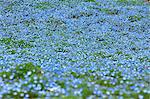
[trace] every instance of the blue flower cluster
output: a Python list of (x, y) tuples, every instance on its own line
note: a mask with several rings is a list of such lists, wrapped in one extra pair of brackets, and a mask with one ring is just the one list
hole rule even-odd
[(150, 52), (150, 18), (149, 3), (141, 0), (2, 0), (0, 3), (0, 98), (8, 99), (13, 98), (18, 99), (23, 98), (27, 99), (34, 98), (49, 98), (86, 99), (104, 98), (117, 99), (115, 98), (124, 99), (132, 98), (139, 99), (149, 99), (150, 95)]

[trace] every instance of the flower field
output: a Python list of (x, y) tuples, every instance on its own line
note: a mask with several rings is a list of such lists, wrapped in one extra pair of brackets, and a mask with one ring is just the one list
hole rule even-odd
[(142, 0), (0, 0), (0, 99), (75, 99), (150, 99), (150, 3)]

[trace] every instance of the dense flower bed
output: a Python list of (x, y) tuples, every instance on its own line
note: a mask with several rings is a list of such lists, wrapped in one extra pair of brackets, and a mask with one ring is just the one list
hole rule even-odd
[(121, 99), (123, 98), (128, 99), (132, 98), (147, 99), (150, 97), (150, 46), (150, 18), (149, 3), (141, 0), (1, 0), (0, 3), (0, 98), (8, 99), (13, 98), (17, 99), (24, 98), (55, 98), (80, 99), (111, 98), (109, 99), (117, 98)]

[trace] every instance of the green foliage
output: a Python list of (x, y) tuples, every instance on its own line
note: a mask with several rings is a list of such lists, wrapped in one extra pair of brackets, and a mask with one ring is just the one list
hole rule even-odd
[(28, 63), (18, 65), (14, 68), (12, 69), (8, 72), (5, 71), (1, 72), (0, 73), (0, 77), (2, 77), (4, 81), (5, 80), (9, 80), (11, 75), (12, 77), (13, 75), (13, 80), (25, 79), (25, 74), (26, 76), (28, 72), (31, 72), (30, 76), (29, 74), (30, 77), (34, 75), (36, 75), (40, 77), (41, 75), (42, 77), (42, 72), (43, 72), (41, 68), (39, 67), (41, 66), (34, 66), (33, 63), (30, 62)]
[[(0, 72), (0, 78), (1, 76), (4, 80), (8, 79), (9, 79), (9, 77), (13, 74), (10, 72), (2, 71), (4, 72)], [(6, 78), (7, 79), (5, 79), (5, 78)]]
[(14, 41), (17, 43), (17, 46), (25, 48), (28, 48), (33, 47), (28, 43), (27, 43), (23, 40)]
[(54, 5), (49, 2), (39, 2), (41, 3), (37, 3), (37, 6), (36, 4), (35, 8), (43, 10), (46, 9), (54, 7)]
[(68, 96), (62, 95), (59, 97), (53, 97), (53, 99), (84, 99), (80, 96), (76, 96), (70, 95)]
[(84, 82), (80, 84), (79, 83), (78, 88), (82, 88), (83, 89), (82, 94), (82, 99), (85, 99), (89, 96), (93, 94), (93, 91), (88, 87), (87, 83)]
[(130, 54), (125, 54), (125, 59), (130, 60), (128, 59), (132, 59), (132, 55)]
[(71, 72), (71, 76), (72, 74), (76, 79), (78, 76), (79, 75), (75, 72)]
[(65, 24), (66, 23), (62, 20), (54, 17), (50, 17), (48, 21), (47, 20), (48, 25), (55, 24), (60, 26)]
[(118, 51), (117, 50), (116, 54), (120, 55), (124, 53), (122, 51)]
[(96, 2), (96, 0), (86, 0), (86, 2)]
[(16, 52), (16, 50), (11, 50), (9, 51), (8, 52), (8, 53), (13, 54), (17, 53)]
[(150, 62), (150, 58), (146, 56), (142, 56), (144, 57), (137, 58), (141, 61), (139, 62), (145, 62), (143, 61), (147, 62)]
[(94, 55), (95, 57), (99, 57), (104, 58), (106, 57), (106, 53), (101, 51), (99, 52), (95, 52)]
[(120, 82), (123, 78), (123, 75), (122, 77), (121, 72), (117, 72), (113, 75), (115, 76), (111, 76), (111, 72), (112, 73), (113, 73), (113, 69), (112, 72), (111, 70), (109, 75), (108, 73), (106, 76), (110, 76), (116, 79), (117, 79), (117, 82), (115, 84), (111, 84), (109, 80), (105, 81), (107, 80), (97, 79), (96, 78), (95, 83), (101, 85), (101, 86), (110, 87), (112, 88), (120, 84)]
[(47, 33), (46, 31), (46, 35), (50, 37), (54, 34), (48, 31)]
[[(109, 81), (101, 80), (97, 80), (95, 81), (97, 85), (98, 83), (100, 86), (113, 87), (115, 86), (111, 84), (110, 85)], [(106, 82), (106, 83), (105, 84), (105, 82)]]
[(66, 53), (64, 52), (69, 52), (69, 50), (59, 47), (54, 50), (57, 52), (61, 52)]
[[(122, 96), (124, 99), (132, 99), (130, 98), (134, 99), (138, 99), (140, 94), (141, 95), (143, 96), (143, 99), (149, 99), (150, 95), (147, 93), (139, 92), (141, 93), (135, 93), (133, 92), (130, 94), (123, 93)], [(121, 91), (117, 90), (113, 93), (113, 96), (118, 97), (120, 92)]]
[[(13, 99), (11, 98), (16, 99), (23, 99), (25, 95), (27, 95), (28, 93), (29, 97), (29, 98), (33, 98), (38, 97), (38, 94), (33, 92), (29, 91), (25, 94), (24, 92), (19, 92), (11, 90), (9, 93), (3, 94), (3, 99)], [(23, 93), (23, 97), (22, 95)]]
[(62, 81), (56, 81), (57, 84), (62, 88), (66, 88), (65, 83)]
[(79, 35), (83, 33), (81, 31), (77, 31), (73, 33)]
[(16, 4), (12, 3), (5, 7), (5, 10), (10, 11), (14, 10), (13, 9), (13, 6)]
[[(3, 81), (8, 84), (13, 84), (14, 82), (18, 82), (20, 80), (25, 80), (27, 76), (29, 80), (29, 81), (21, 86), (24, 90), (24, 87), (28, 86), (30, 84), (35, 84), (36, 86), (39, 85), (41, 86), (41, 89), (39, 90), (45, 90), (45, 86), (44, 84), (47, 80), (47, 79), (44, 75), (43, 77), (43, 72), (41, 68), (39, 67), (41, 66), (35, 66), (33, 63), (29, 62), (30, 63), (20, 64), (16, 66), (17, 67), (11, 69), (10, 71), (6, 72), (7, 71), (0, 72), (0, 77), (2, 77)], [(10, 92), (3, 94), (3, 98), (10, 98), (19, 99), (24, 97), (24, 95), (22, 97), (21, 94), (27, 94), (29, 95), (29, 98), (44, 97), (44, 94), (43, 96), (41, 95), (39, 96), (35, 90), (35, 92), (27, 91), (27, 93), (21, 92), (22, 91), (18, 92), (14, 91), (15, 90), (10, 90)], [(44, 82), (40, 82), (41, 79)], [(30, 88), (33, 90), (34, 90), (34, 88)], [(37, 77), (36, 79), (33, 77)], [(35, 82), (36, 80), (36, 84)]]
[(102, 12), (107, 13), (105, 14), (115, 15), (119, 14), (119, 11), (116, 9), (112, 9), (104, 8), (100, 8), (99, 11)]
[(119, 2), (123, 2), (124, 3), (129, 1), (127, 0), (116, 0)]
[(139, 5), (144, 4), (144, 0), (116, 0), (117, 2), (122, 3), (135, 5)]
[(1, 56), (0, 55), (0, 59), (3, 59), (5, 57)]
[[(82, 79), (85, 81), (87, 81), (92, 82), (90, 81), (94, 82), (93, 81), (97, 84), (101, 85), (102, 86), (108, 87), (112, 87), (112, 88), (120, 84), (120, 81), (124, 79), (123, 78), (122, 73), (118, 71), (118, 72), (115, 73), (114, 72), (114, 70), (112, 69), (109, 74), (105, 75), (108, 76), (110, 76), (118, 80), (115, 84), (111, 84), (110, 80), (102, 80), (100, 76), (95, 75), (95, 76), (90, 74), (94, 73), (94, 71), (89, 70), (89, 71), (83, 74), (79, 74), (75, 72), (71, 72), (71, 76), (72, 74), (75, 78)], [(111, 75), (111, 73), (114, 73), (114, 74), (114, 76)]]
[[(94, 80), (94, 76), (93, 75), (89, 75), (91, 74), (87, 72), (83, 74), (79, 74), (75, 72), (71, 72), (71, 76), (72, 75), (76, 78), (82, 79), (86, 80)], [(89, 78), (90, 79), (88, 79), (88, 78)]]
[(35, 25), (35, 19), (31, 18), (33, 19), (27, 20), (26, 20), (23, 22), (25, 26), (29, 27), (31, 24), (34, 25)]
[(42, 68), (41, 70), (40, 66), (34, 66), (33, 63), (29, 62), (30, 63), (21, 64), (17, 66), (16, 65), (15, 71), (16, 69), (16, 77), (18, 77), (22, 79), (24, 79), (24, 76), (28, 73), (26, 72), (30, 72), (29, 71), (33, 73), (30, 75), (35, 75), (36, 73), (37, 76), (41, 76), (42, 74)]
[(3, 43), (7, 45), (11, 43), (12, 42), (14, 42), (14, 40), (10, 38), (2, 38), (1, 40), (0, 38), (0, 43)]
[(5, 44), (7, 48), (7, 49), (16, 48), (30, 48), (34, 46), (32, 45), (29, 43), (28, 43), (24, 40), (17, 40), (10, 38), (6, 38), (8, 37), (0, 39), (0, 44)]
[(131, 23), (132, 22), (140, 21), (142, 17), (138, 15), (133, 15), (135, 16), (129, 16), (128, 19)]
[(113, 56), (110, 54), (108, 54), (102, 51), (98, 51), (100, 52), (94, 52), (93, 55), (94, 57), (103, 58), (108, 58)]

